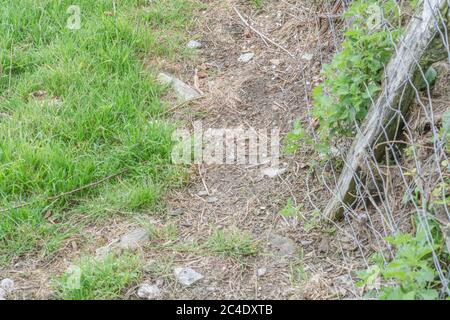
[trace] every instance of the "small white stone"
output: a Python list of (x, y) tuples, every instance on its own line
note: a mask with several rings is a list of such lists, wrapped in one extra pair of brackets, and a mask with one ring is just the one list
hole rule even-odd
[(195, 40), (191, 40), (186, 44), (187, 48), (192, 49), (198, 49), (202, 48), (202, 43), (199, 42)]
[(159, 298), (161, 295), (161, 290), (155, 285), (146, 284), (142, 284), (139, 288), (137, 292), (137, 294), (140, 298), (149, 300), (153, 300)]
[(264, 268), (259, 268), (257, 271), (257, 276), (260, 277), (264, 276), (267, 272), (267, 269), (263, 267)]
[(200, 190), (197, 194), (198, 196), (203, 197), (208, 196), (209, 194), (207, 191), (203, 190), (201, 192)]
[(267, 168), (262, 170), (262, 173), (263, 177), (267, 177), (266, 176), (270, 178), (274, 178), (280, 175), (281, 175), (286, 172), (286, 170), (285, 168), (281, 168), (271, 167), (272, 168)]
[(248, 62), (253, 59), (253, 58), (255, 54), (252, 52), (247, 52), (249, 53), (245, 53), (241, 55), (238, 59), (239, 62), (247, 63)]
[(188, 101), (199, 97), (200, 93), (195, 89), (191, 87), (182, 81), (176, 78), (175, 78), (168, 74), (164, 73), (160, 73), (157, 78), (160, 82), (161, 83), (167, 85), (171, 85), (173, 89), (176, 93), (179, 98), (184, 101)]
[(303, 55), (302, 58), (303, 60), (310, 61), (313, 59), (314, 55), (309, 53), (307, 53)]
[(11, 292), (13, 290), (14, 286), (14, 281), (12, 279), (6, 278), (0, 282), (0, 288), (4, 290), (6, 292)]
[(182, 284), (186, 286), (190, 286), (196, 282), (204, 278), (204, 276), (190, 268), (186, 268), (178, 267), (174, 269), (174, 273), (177, 280)]
[(281, 64), (281, 60), (277, 59), (271, 59), (270, 62), (272, 64), (275, 66), (277, 66)]
[(209, 197), (207, 200), (207, 202), (211, 204), (217, 202), (219, 199), (216, 197)]

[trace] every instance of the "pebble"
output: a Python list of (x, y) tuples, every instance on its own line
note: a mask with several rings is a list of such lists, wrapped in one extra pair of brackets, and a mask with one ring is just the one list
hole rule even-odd
[(286, 237), (281, 236), (277, 234), (271, 233), (268, 237), (268, 241), (271, 245), (273, 248), (277, 249), (279, 253), (283, 256), (289, 256), (293, 255), (296, 251), (297, 250), (295, 242), (291, 239)]
[(149, 300), (154, 300), (160, 297), (161, 295), (161, 290), (155, 285), (146, 284), (142, 284), (139, 288), (137, 292), (138, 297)]
[(260, 277), (264, 276), (267, 272), (267, 268), (262, 267), (264, 268), (259, 268), (257, 271), (257, 276)]
[(179, 208), (172, 210), (170, 213), (171, 216), (181, 216), (185, 213), (184, 209), (180, 208)]
[(186, 44), (187, 48), (192, 49), (198, 49), (202, 48), (203, 44), (195, 40), (191, 40)]
[(209, 197), (207, 200), (207, 202), (211, 204), (212, 203), (214, 203), (218, 201), (218, 198), (216, 197)]
[(310, 61), (313, 59), (314, 55), (309, 53), (307, 53), (303, 55), (302, 58), (303, 60)]
[(11, 292), (13, 290), (14, 286), (14, 281), (12, 279), (6, 278), (0, 282), (0, 288), (4, 290), (6, 292)]
[(286, 168), (265, 168), (267, 169), (263, 169), (262, 172), (263, 177), (275, 178), (276, 177), (280, 175), (281, 175), (286, 172)]
[(190, 268), (188, 268), (178, 267), (174, 269), (174, 273), (176, 278), (179, 282), (185, 286), (190, 286), (195, 283), (204, 278), (205, 277), (201, 274)]
[(140, 228), (132, 231), (122, 236), (119, 243), (118, 242), (118, 247), (122, 249), (131, 249), (131, 250), (139, 248), (150, 240), (150, 237), (148, 233), (145, 229)]
[(275, 66), (277, 66), (281, 64), (281, 60), (277, 59), (271, 59), (270, 62), (272, 64)]
[(209, 195), (209, 193), (207, 191), (204, 190), (200, 191), (196, 194), (201, 197), (205, 197)]
[(249, 53), (245, 53), (241, 55), (240, 56), (238, 59), (239, 62), (246, 63), (253, 59), (253, 58), (255, 54), (252, 52), (247, 52)]
[(173, 89), (176, 93), (180, 100), (187, 101), (200, 97), (200, 93), (195, 89), (191, 87), (182, 81), (168, 74), (164, 73), (160, 73), (157, 77), (161, 84), (171, 85)]

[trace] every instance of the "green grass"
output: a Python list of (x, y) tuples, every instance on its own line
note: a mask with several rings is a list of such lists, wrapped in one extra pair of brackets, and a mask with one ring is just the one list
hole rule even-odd
[(129, 253), (119, 256), (112, 254), (108, 255), (104, 260), (99, 260), (92, 257), (82, 258), (77, 266), (77, 272), (69, 271), (63, 274), (56, 282), (56, 292), (57, 298), (67, 300), (107, 300), (119, 298), (127, 288), (137, 283), (142, 274), (142, 260), (137, 256)]
[(165, 246), (175, 243), (178, 239), (178, 230), (176, 225), (172, 223), (168, 223), (162, 226), (156, 226), (152, 223), (140, 222), (143, 226), (148, 232), (153, 243), (161, 243), (167, 245)]
[(246, 257), (258, 255), (259, 243), (248, 233), (240, 231), (236, 229), (224, 230), (216, 229), (212, 235), (207, 241), (205, 245), (209, 252), (226, 257), (230, 257), (239, 260)]
[[(0, 215), (0, 263), (5, 263), (16, 257), (33, 252), (50, 255), (58, 249), (62, 241), (75, 231), (73, 221), (69, 222), (73, 215), (96, 219), (111, 215), (109, 208), (119, 211), (132, 213), (140, 210), (160, 207), (160, 198), (167, 186), (178, 185), (182, 176), (179, 169), (170, 166), (171, 136), (174, 125), (161, 116), (165, 108), (160, 99), (164, 89), (155, 81), (154, 75), (145, 71), (141, 62), (144, 57), (161, 56), (172, 59), (185, 53), (183, 35), (191, 20), (190, 16), (194, 7), (193, 0), (162, 0), (144, 8), (145, 1), (131, 0), (117, 0), (115, 15), (105, 14), (113, 11), (112, 0), (63, 0), (59, 1), (47, 0), (0, 0), (0, 208), (10, 209)], [(74, 3), (81, 8), (81, 30), (66, 29), (67, 8)], [(49, 199), (125, 170), (129, 171), (93, 187), (56, 199)], [(32, 94), (39, 90), (45, 95), (37, 100)], [(18, 205), (25, 203), (29, 205), (14, 209)]]
[(255, 239), (250, 233), (241, 231), (237, 228), (221, 229), (215, 229), (210, 236), (203, 241), (180, 239), (177, 226), (171, 222), (161, 225), (156, 225), (143, 219), (140, 223), (150, 234), (150, 245), (153, 251), (164, 251), (172, 253), (191, 253), (205, 256), (212, 255), (216, 255), (224, 257), (230, 257), (241, 262), (245, 258), (257, 255), (259, 253), (260, 245), (259, 241)]
[(251, 4), (257, 9), (261, 9), (263, 6), (263, 1), (265, 0), (250, 0)]

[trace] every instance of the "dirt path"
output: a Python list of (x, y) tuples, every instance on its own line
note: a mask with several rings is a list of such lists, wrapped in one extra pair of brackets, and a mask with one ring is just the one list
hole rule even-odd
[[(310, 155), (300, 152), (296, 157), (282, 157), (280, 165), (288, 170), (276, 178), (263, 177), (262, 171), (268, 166), (222, 165), (217, 166), (203, 165), (196, 168), (190, 184), (183, 191), (174, 191), (170, 196), (170, 209), (183, 214), (177, 223), (184, 240), (204, 241), (217, 227), (227, 230), (237, 229), (248, 232), (263, 245), (258, 257), (246, 259), (244, 265), (231, 259), (203, 257), (192, 264), (207, 277), (207, 286), (198, 286), (195, 290), (181, 291), (174, 287), (169, 298), (260, 298), (264, 299), (333, 298), (357, 295), (342, 260), (342, 247), (334, 243), (335, 230), (323, 230), (315, 223), (314, 210), (308, 203), (308, 197), (319, 205), (327, 199), (323, 187), (305, 186), (309, 170)], [(184, 122), (192, 125), (196, 121), (202, 121), (203, 128), (279, 128), (283, 136), (292, 129), (294, 120), (307, 115), (310, 91), (318, 79), (322, 59), (329, 56), (333, 49), (332, 37), (328, 43), (319, 42), (318, 34), (321, 27), (315, 13), (317, 9), (311, 1), (265, 1), (263, 10), (258, 11), (246, 1), (208, 1), (208, 7), (200, 17), (196, 34), (204, 47), (196, 64), (187, 66), (182, 70), (172, 70), (205, 93), (206, 98), (191, 105), (189, 109), (179, 110), (176, 116)], [(279, 213), (290, 197), (297, 206), (302, 206), (303, 219), (282, 217)], [(241, 54), (249, 52), (254, 53), (253, 59), (245, 63), (237, 61)], [(355, 248), (351, 247), (346, 255), (350, 257)], [(253, 30), (247, 27), (244, 20), (251, 23)], [(272, 39), (273, 43), (265, 39), (262, 34)]]

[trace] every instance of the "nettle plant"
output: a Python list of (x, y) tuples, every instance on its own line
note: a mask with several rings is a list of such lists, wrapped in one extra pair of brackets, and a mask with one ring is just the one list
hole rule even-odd
[(439, 227), (434, 220), (423, 221), (418, 224), (416, 234), (412, 235), (403, 233), (399, 233), (393, 236), (387, 237), (387, 241), (395, 250), (395, 255), (389, 262), (385, 262), (380, 254), (376, 254), (372, 259), (375, 264), (370, 267), (366, 270), (358, 273), (360, 280), (357, 284), (360, 286), (365, 286), (370, 289), (366, 297), (384, 300), (435, 300), (440, 298), (446, 290), (441, 290), (442, 288), (433, 260), (433, 251), (439, 260), (448, 259), (448, 250)]
[[(436, 267), (436, 261), (440, 264), (444, 278), (448, 279), (450, 269), (441, 267), (449, 265), (450, 257), (450, 225), (436, 220), (436, 212), (450, 204), (450, 179), (448, 175), (450, 171), (448, 160), (442, 160), (439, 170), (444, 173), (444, 179), (439, 183), (435, 183), (429, 197), (425, 196), (423, 188), (417, 187), (412, 195), (405, 196), (404, 202), (414, 202), (416, 207), (421, 208), (427, 213), (425, 217), (416, 215), (416, 231), (414, 235), (401, 233), (386, 238), (387, 243), (394, 249), (395, 254), (389, 261), (385, 261), (378, 252), (372, 260), (374, 264), (364, 271), (358, 273), (360, 280), (358, 284), (369, 289), (368, 296), (372, 298), (396, 300), (402, 299), (413, 300), (419, 299), (426, 300), (433, 300), (441, 298), (450, 298), (450, 287), (445, 288), (438, 274)], [(438, 143), (444, 143), (445, 154), (450, 154), (449, 132), (450, 128), (450, 112), (446, 112), (443, 116), (442, 126), (436, 138)], [(412, 157), (411, 152), (406, 152), (406, 157)], [(415, 172), (411, 172), (407, 175), (415, 175)]]
[[(394, 51), (394, 45), (400, 36), (402, 28), (401, 13), (407, 9), (399, 7), (395, 0), (355, 0), (346, 11), (345, 17), (349, 29), (345, 32), (341, 51), (335, 55), (331, 62), (323, 67), (322, 76), (325, 80), (313, 90), (313, 104), (312, 115), (318, 123), (318, 141), (313, 142), (313, 140), (299, 122), (295, 123), (294, 130), (287, 136), (285, 150), (289, 153), (295, 152), (301, 143), (314, 146), (317, 151), (326, 155), (330, 149), (330, 144), (333, 138), (354, 135), (355, 124), (362, 122), (366, 115), (371, 104), (380, 90), (383, 77), (383, 69), (389, 61)], [(417, 6), (417, 1), (409, 1), (409, 10)]]

